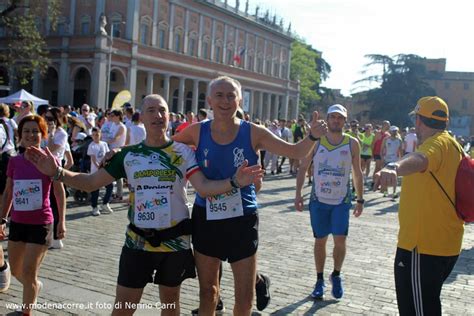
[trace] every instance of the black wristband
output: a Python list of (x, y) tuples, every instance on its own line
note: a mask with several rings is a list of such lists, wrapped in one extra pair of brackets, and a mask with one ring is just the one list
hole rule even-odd
[(364, 199), (358, 199), (355, 201), (359, 204), (360, 204), (364, 205), (365, 201)]
[(240, 188), (240, 186), (236, 179), (236, 175), (235, 174), (231, 177), (230, 182), (231, 186), (234, 188)]
[(308, 137), (310, 140), (315, 142), (320, 140), (320, 138), (317, 138), (312, 135), (311, 132), (310, 132), (308, 136)]

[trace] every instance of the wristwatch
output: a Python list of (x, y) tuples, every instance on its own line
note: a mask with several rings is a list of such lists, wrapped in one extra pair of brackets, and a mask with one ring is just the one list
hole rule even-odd
[(365, 201), (364, 199), (358, 199), (355, 201), (359, 204), (360, 204), (364, 205)]
[(393, 162), (389, 163), (385, 166), (386, 169), (393, 170), (397, 171), (398, 167), (398, 164), (397, 164)]
[(314, 137), (310, 132), (308, 136), (308, 137), (310, 140), (316, 142), (314, 141), (318, 141), (321, 139), (316, 137)]

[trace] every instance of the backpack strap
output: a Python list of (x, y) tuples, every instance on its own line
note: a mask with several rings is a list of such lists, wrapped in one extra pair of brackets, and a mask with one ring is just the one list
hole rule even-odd
[(4, 147), (5, 147), (9, 140), (9, 134), (8, 127), (3, 119), (4, 118), (0, 119), (0, 123), (3, 127), (5, 131), (6, 135), (6, 139), (4, 143), (1, 147), (0, 150), (3, 151)]
[(434, 176), (434, 175), (430, 170), (430, 173), (438, 185), (442, 190), (448, 199), (451, 203), (454, 208), (456, 209), (455, 204), (451, 199), (443, 187), (440, 183), (438, 179)]
[[(439, 186), (442, 190), (448, 199), (451, 203), (454, 208), (456, 209), (455, 203), (453, 202), (447, 193), (444, 188), (439, 181), (430, 170), (430, 173)], [(461, 147), (457, 142), (456, 140), (451, 137), (449, 137), (449, 139), (454, 146), (459, 152), (464, 158), (467, 155)]]

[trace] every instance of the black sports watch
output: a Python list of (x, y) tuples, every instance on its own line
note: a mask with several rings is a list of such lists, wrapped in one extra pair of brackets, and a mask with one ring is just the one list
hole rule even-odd
[(314, 137), (310, 132), (308, 136), (308, 137), (311, 141), (315, 142), (320, 140), (320, 138)]
[(355, 201), (359, 204), (360, 204), (364, 205), (365, 201), (364, 199), (358, 199)]
[(397, 171), (398, 167), (398, 164), (397, 164), (393, 162), (389, 163), (385, 166), (386, 169), (393, 170)]

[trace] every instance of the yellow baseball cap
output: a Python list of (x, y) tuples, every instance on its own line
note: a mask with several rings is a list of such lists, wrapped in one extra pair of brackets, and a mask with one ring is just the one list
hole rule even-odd
[(427, 96), (419, 99), (415, 108), (412, 112), (408, 113), (411, 115), (417, 114), (427, 118), (433, 119), (441, 121), (445, 121), (445, 122), (449, 120), (449, 111), (448, 106), (444, 100), (436, 96)]

